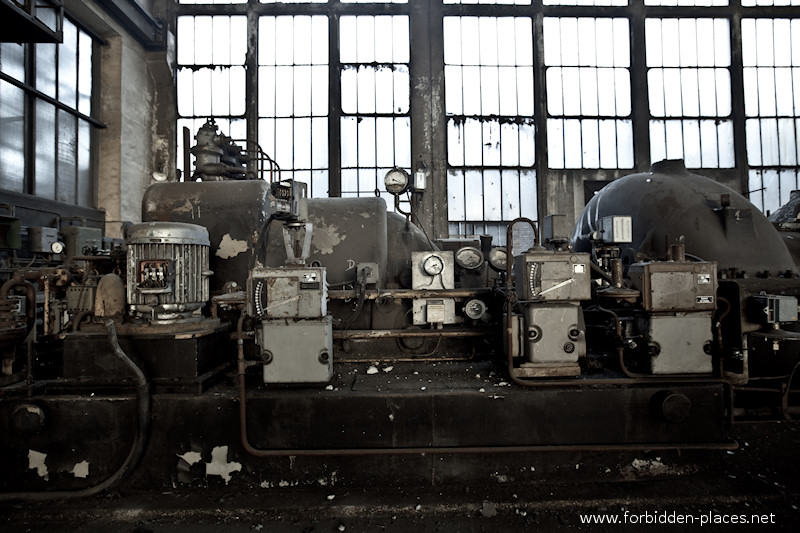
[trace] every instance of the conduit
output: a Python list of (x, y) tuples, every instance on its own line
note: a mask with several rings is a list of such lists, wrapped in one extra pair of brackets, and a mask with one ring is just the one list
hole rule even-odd
[(115, 354), (133, 372), (136, 383), (137, 417), (137, 429), (133, 444), (128, 455), (123, 463), (117, 471), (100, 483), (84, 489), (74, 490), (0, 493), (0, 501), (19, 500), (41, 501), (50, 500), (83, 498), (92, 496), (118, 485), (125, 477), (138, 463), (144, 452), (149, 434), (151, 411), (151, 399), (149, 389), (149, 382), (140, 369), (124, 352), (119, 345), (113, 321), (108, 319), (105, 324), (108, 334), (108, 339)]

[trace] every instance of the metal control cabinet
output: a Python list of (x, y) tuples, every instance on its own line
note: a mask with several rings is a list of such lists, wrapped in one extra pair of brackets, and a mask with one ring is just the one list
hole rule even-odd
[(647, 311), (655, 312), (702, 311), (713, 311), (716, 307), (717, 277), (716, 263), (710, 262), (652, 262), (650, 263), (635, 263), (630, 266), (628, 274), (633, 288), (641, 291), (643, 308)]
[(248, 281), (248, 314), (263, 319), (286, 318), (320, 318), (327, 314), (326, 269), (319, 267), (290, 268), (258, 268), (252, 271)]
[(293, 321), (285, 319), (263, 320), (257, 331), (256, 341), (261, 347), (262, 358), (266, 361), (263, 367), (264, 383), (315, 383), (326, 382), (331, 379), (333, 355), (332, 348), (332, 319), (330, 315), (317, 319), (309, 319)]
[(671, 316), (650, 316), (645, 330), (650, 346), (654, 348), (651, 352), (650, 358), (650, 373), (655, 374), (710, 374), (713, 370), (712, 356), (705, 352), (705, 346), (712, 342), (711, 312), (702, 312)]
[(572, 301), (587, 300), (591, 298), (590, 277), (590, 262), (589, 255), (584, 253), (541, 251), (528, 252), (517, 258), (515, 266), (517, 291), (521, 299), (526, 300), (549, 301)]

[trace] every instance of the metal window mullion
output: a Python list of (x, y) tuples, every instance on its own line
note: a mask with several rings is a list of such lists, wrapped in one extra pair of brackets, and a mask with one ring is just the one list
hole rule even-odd
[[(730, 48), (731, 106), (731, 110), (740, 109), (741, 113), (732, 113), (733, 124), (734, 166), (738, 171), (739, 185), (740, 191), (748, 196), (749, 179), (746, 135), (744, 105), (744, 88), (741, 22), (742, 18), (741, 10), (735, 10), (728, 19), (730, 30)], [(762, 164), (763, 162), (763, 150), (762, 152)]]
[[(631, 102), (632, 132), (634, 154), (633, 171), (643, 171), (648, 169), (651, 157), (650, 136), (650, 118), (649, 98), (645, 44), (645, 8), (642, 0), (631, 0), (630, 10), (628, 16), (630, 32), (630, 38), (629, 45), (631, 61), (630, 71), (631, 83), (631, 95), (644, 95), (643, 97), (633, 98)], [(666, 126), (666, 115), (663, 122)], [(662, 82), (662, 93), (664, 88)]]
[(341, 106), (341, 67), (339, 55), (339, 15), (333, 12), (328, 15), (329, 39), (329, 57), (328, 61), (329, 71), (328, 126), (328, 143), (329, 170), (328, 177), (328, 197), (340, 197), (342, 192), (341, 175), (341, 121), (342, 117)]

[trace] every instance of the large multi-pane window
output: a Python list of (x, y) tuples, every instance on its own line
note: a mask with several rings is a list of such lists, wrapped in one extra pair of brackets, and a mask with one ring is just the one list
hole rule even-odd
[(91, 164), (91, 141), (93, 124), (98, 124), (91, 118), (93, 84), (92, 65), (94, 50), (93, 39), (66, 18), (63, 23), (63, 42), (59, 44), (28, 44), (0, 43), (0, 188), (14, 192), (30, 194), (43, 198), (92, 208), (94, 201), (94, 191)]
[[(234, 139), (245, 140), (247, 136), (245, 116), (246, 90), (245, 61), (247, 53), (247, 20), (245, 16), (200, 16), (178, 17), (177, 35), (178, 43), (177, 51), (179, 67), (177, 76), (179, 131), (187, 127), (193, 136), (209, 117), (213, 117), (222, 133)], [(185, 156), (184, 135), (178, 135), (178, 159), (182, 162)], [(181, 169), (185, 172), (191, 173), (191, 169)]]
[(532, 19), (528, 17), (444, 17), (445, 108), (447, 113), (448, 213), (451, 234), (493, 234), (499, 239), (506, 223), (520, 216), (536, 218), (536, 200), (534, 122), (533, 41)]
[[(395, 165), (412, 172), (425, 158), (438, 184), (435, 217), (446, 217), (450, 234), (490, 233), (503, 242), (502, 228), (519, 215), (535, 219), (561, 208), (575, 216), (592, 188), (629, 173), (647, 170), (653, 161), (681, 158), (689, 168), (739, 188), (763, 211), (775, 210), (800, 183), (800, 19), (799, 0), (401, 0), (389, 1), (343, 0), (181, 0), (178, 11), (179, 107), (182, 123), (194, 131), (211, 114), (232, 138), (252, 134), (288, 176), (309, 183), (312, 196), (384, 195), (382, 177)], [(430, 32), (415, 30), (422, 23)]]
[(663, 159), (683, 159), (689, 168), (730, 168), (734, 166), (733, 131), (730, 66), (731, 62), (729, 20), (720, 18), (648, 18), (645, 22), (648, 96), (651, 117), (650, 124), (651, 160), (656, 161)]
[(774, 211), (788, 200), (792, 190), (798, 190), (800, 138), (800, 19), (743, 19), (742, 24), (746, 134), (751, 201), (766, 211)]
[(384, 191), (383, 177), (392, 167), (411, 168), (409, 66), (409, 23), (407, 15), (360, 16), (341, 16), (339, 28), (340, 43), (339, 50), (341, 94), (341, 196), (390, 195)]
[(544, 19), (545, 80), (547, 89), (547, 110), (548, 166), (553, 169), (568, 168), (630, 168), (634, 167), (631, 109), (629, 22), (626, 18), (586, 18), (562, 17)]

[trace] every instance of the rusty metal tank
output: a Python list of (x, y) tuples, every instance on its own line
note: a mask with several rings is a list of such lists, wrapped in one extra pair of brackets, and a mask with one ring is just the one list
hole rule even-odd
[(781, 237), (767, 218), (739, 193), (711, 179), (691, 173), (686, 169), (682, 160), (665, 160), (652, 165), (649, 172), (630, 175), (619, 179), (601, 189), (586, 206), (580, 216), (571, 240), (575, 251), (592, 251), (591, 235), (597, 229), (599, 220), (608, 216), (632, 216), (632, 242), (630, 246), (639, 259), (662, 259), (667, 257), (667, 246), (683, 238), (687, 254), (708, 261), (717, 261), (719, 272), (740, 275), (775, 275), (798, 270)]

